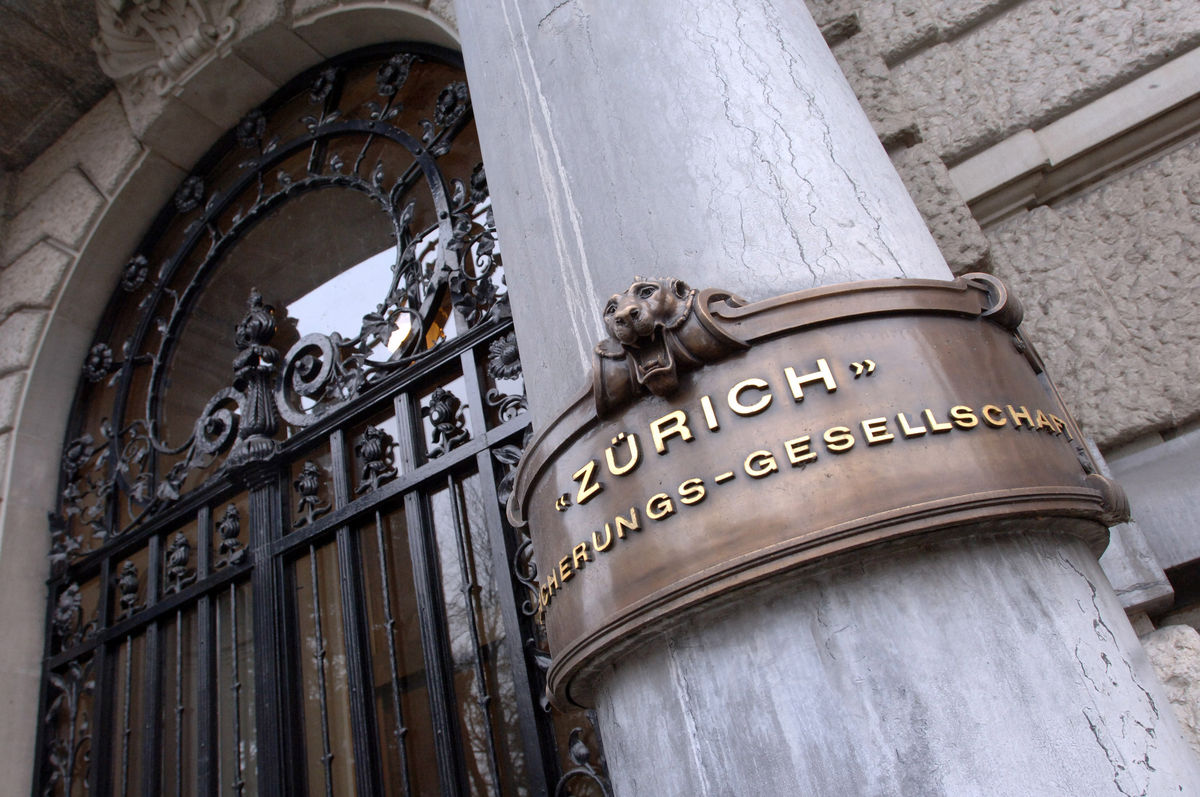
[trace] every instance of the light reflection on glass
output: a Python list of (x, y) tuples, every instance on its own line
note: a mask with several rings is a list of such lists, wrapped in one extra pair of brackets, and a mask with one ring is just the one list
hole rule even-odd
[(346, 337), (353, 337), (359, 330), (364, 312), (372, 308), (364, 301), (363, 288), (369, 285), (380, 301), (392, 277), (392, 269), (396, 259), (396, 246), (377, 253), (339, 273), (287, 305), (287, 315), (295, 320), (298, 334), (302, 337), (314, 333), (327, 334), (336, 330)]

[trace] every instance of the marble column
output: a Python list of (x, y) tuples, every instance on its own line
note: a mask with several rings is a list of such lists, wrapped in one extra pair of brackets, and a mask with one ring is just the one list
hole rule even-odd
[[(641, 794), (1087, 794), (1200, 793), (1200, 778), (1145, 658), (1091, 551), (1047, 522), (857, 554), (787, 574), (756, 592), (687, 616), (612, 664), (595, 695), (618, 797)], [(639, 275), (681, 277), (695, 287), (721, 287), (753, 300), (819, 285), (886, 277), (950, 278), (947, 267), (803, 3), (758, 0), (705, 4), (684, 0), (457, 0), (458, 17), (535, 425), (545, 425), (587, 382), (603, 301)]]

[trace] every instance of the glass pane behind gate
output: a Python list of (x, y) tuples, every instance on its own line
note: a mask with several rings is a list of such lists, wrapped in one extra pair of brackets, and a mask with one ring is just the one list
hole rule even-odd
[(414, 591), (406, 515), (401, 507), (386, 512), (376, 511), (374, 522), (358, 530), (362, 553), (364, 590), (367, 603), (375, 707), (385, 790), (388, 794), (401, 795), (440, 794), (440, 789), (416, 598)]
[(336, 543), (330, 542), (309, 548), (309, 553), (296, 559), (294, 575), (301, 648), (299, 652), (304, 721), (308, 790), (311, 795), (350, 795), (355, 793), (355, 766), (350, 714), (349, 676), (343, 620), (339, 564)]
[(446, 486), (431, 493), (430, 497), (454, 671), (454, 682), (460, 730), (471, 795), (527, 794), (526, 764), (519, 738), (515, 688), (508, 662), (507, 642), (499, 609), (498, 585), (507, 581), (507, 571), (497, 573), (487, 533), (487, 498), (482, 491), (478, 475), (463, 476), (447, 475)]

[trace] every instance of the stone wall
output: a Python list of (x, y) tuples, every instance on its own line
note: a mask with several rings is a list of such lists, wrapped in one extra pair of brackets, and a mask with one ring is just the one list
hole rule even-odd
[(1193, 376), (1200, 371), (1200, 240), (1200, 140), (1194, 140), (1131, 172), (1117, 176), (1101, 187), (1053, 207), (1040, 207), (1008, 220), (989, 231), (996, 271), (1025, 300), (1027, 325), (1081, 423), (1106, 448), (1151, 431), (1178, 426), (1200, 416), (1200, 383)]
[[(892, 68), (894, 75), (913, 103), (926, 141), (951, 164), (1017, 130), (1039, 126), (1066, 113), (1200, 43), (1200, 5), (1172, 0), (1139, 0), (1135, 2), (1080, 2), (1068, 0), (1026, 0), (979, 24), (971, 25), (969, 14), (957, 28), (947, 23), (946, 40), (913, 54)], [(936, 4), (949, 8), (949, 0)]]

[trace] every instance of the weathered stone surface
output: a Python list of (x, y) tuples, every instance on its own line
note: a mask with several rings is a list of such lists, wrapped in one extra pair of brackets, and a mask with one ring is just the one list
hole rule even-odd
[(905, 54), (935, 40), (938, 32), (936, 20), (922, 0), (867, 0), (861, 4), (860, 14), (864, 30), (871, 34), (879, 43), (880, 53), (888, 63), (893, 63)]
[(111, 90), (111, 81), (97, 69), (90, 42), (97, 29), (94, 3), (75, 0), (40, 0), (36, 3), (8, 1), (0, 4), (0, 52), (3, 56), (0, 72), (0, 167), (16, 171), (24, 167), (61, 134), (84, 112)]
[(995, 273), (1005, 279), (1024, 301), (1027, 327), (1076, 416), (1103, 449), (1154, 430), (1175, 427), (1200, 414), (1200, 324), (1200, 208), (1200, 140), (1195, 140), (1097, 189), (1054, 208), (1042, 207), (1008, 220), (989, 231)]
[(0, 325), (0, 375), (4, 375), (26, 368), (31, 360), (41, 331), (46, 319), (47, 312), (35, 310), (25, 310), (12, 315)]
[(1022, 128), (1040, 126), (1194, 46), (1200, 39), (1200, 4), (1150, 0), (1134, 3), (1081, 5), (1054, 0), (1031, 0), (974, 28), (950, 42), (936, 45), (894, 67), (893, 76), (909, 95), (926, 141), (948, 162), (953, 162)]
[(1169, 700), (1183, 730), (1185, 738), (1194, 750), (1200, 755), (1200, 635), (1195, 628), (1184, 625), (1170, 625), (1158, 629), (1145, 636), (1141, 640), (1156, 672), (1163, 684)]
[[(6, 432), (12, 429), (16, 416), (22, 389), (25, 382), (25, 374), (20, 372), (0, 378), (0, 432)], [(0, 473), (2, 473), (3, 464), (0, 460)]]
[(885, 148), (910, 145), (920, 139), (914, 116), (906, 104), (906, 100), (891, 79), (889, 70), (877, 53), (877, 47), (869, 35), (860, 33), (837, 45), (832, 51)]
[(806, 0), (805, 4), (817, 25), (824, 33), (827, 26), (835, 25), (852, 16), (857, 17), (857, 13), (863, 4), (855, 0)]
[(990, 244), (951, 181), (944, 163), (927, 145), (918, 144), (908, 148), (901, 148), (891, 152), (891, 158), (951, 268), (956, 274), (988, 268)]
[(28, 250), (0, 273), (0, 322), (21, 308), (44, 308), (49, 307), (60, 286), (61, 280), (72, 260), (71, 256), (45, 241), (41, 241)]
[(95, 219), (105, 205), (105, 199), (79, 169), (73, 168), (64, 173), (23, 210), (12, 218), (6, 228), (4, 240), (0, 242), (0, 263), (9, 264), (43, 238), (52, 238), (73, 249), (80, 245)]
[(97, 188), (109, 195), (116, 188), (140, 153), (141, 147), (130, 129), (116, 92), (111, 92), (77, 122), (65, 134), (23, 171), (19, 175), (13, 206), (14, 212), (23, 209), (49, 188), (55, 179), (78, 164)]

